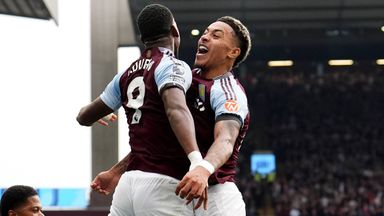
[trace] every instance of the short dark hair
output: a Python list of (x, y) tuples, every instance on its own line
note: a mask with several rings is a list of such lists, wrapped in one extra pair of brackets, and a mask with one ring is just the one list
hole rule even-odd
[(170, 35), (170, 32), (173, 21), (173, 16), (171, 11), (166, 7), (160, 4), (151, 4), (144, 7), (137, 17), (137, 23), (141, 36), (142, 42), (151, 41)]
[(37, 191), (33, 188), (29, 186), (21, 185), (17, 185), (10, 187), (6, 190), (2, 196), (0, 205), (1, 213), (2, 216), (7, 216), (9, 210), (13, 210), (21, 206), (22, 205), (27, 201), (29, 197), (33, 196), (38, 195)]
[(237, 67), (246, 59), (250, 52), (252, 44), (251, 43), (250, 35), (248, 29), (237, 19), (233, 17), (229, 16), (225, 16), (218, 19), (216, 20), (222, 22), (223, 22), (229, 25), (234, 31), (237, 38), (239, 42), (240, 49), (241, 51), (239, 56), (235, 60), (233, 68)]

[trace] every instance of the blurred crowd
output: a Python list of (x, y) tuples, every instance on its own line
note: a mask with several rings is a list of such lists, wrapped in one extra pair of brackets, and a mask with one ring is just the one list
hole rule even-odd
[[(362, 71), (342, 70), (325, 73), (270, 72), (251, 74), (240, 74), (249, 98), (253, 125), (242, 148), (242, 156), (240, 160), (238, 184), (243, 194), (247, 207), (248, 215), (302, 216), (308, 215), (317, 216), (363, 216), (384, 215), (384, 75), (384, 71)], [(274, 181), (255, 180), (249, 170), (249, 157), (252, 152), (259, 149), (269, 149), (276, 155), (277, 163), (276, 177)]]

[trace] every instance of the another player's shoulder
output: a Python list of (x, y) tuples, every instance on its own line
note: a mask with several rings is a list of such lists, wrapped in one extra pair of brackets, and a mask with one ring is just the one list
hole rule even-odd
[(189, 71), (191, 70), (188, 64), (185, 62), (176, 58), (177, 57), (171, 56), (164, 56), (161, 62), (161, 65), (159, 66), (168, 67), (166, 66), (171, 67), (169, 66), (175, 67), (179, 67), (188, 69)]
[(229, 73), (225, 75), (214, 79), (214, 82), (211, 88), (211, 90), (212, 94), (224, 96), (226, 100), (238, 100), (239, 98), (243, 99), (247, 99), (243, 88), (238, 80), (230, 73)]
[(172, 52), (168, 49), (163, 48), (163, 49), (159, 48), (164, 55), (161, 60), (160, 64), (159, 64), (154, 72), (154, 79), (158, 87), (159, 93), (164, 86), (175, 85), (181, 88), (186, 92), (189, 88), (191, 84), (192, 79), (192, 75), (190, 67), (183, 61), (176, 59)]
[(211, 88), (210, 99), (211, 107), (215, 112), (216, 118), (223, 115), (228, 115), (237, 116), (242, 125), (246, 117), (249, 112), (248, 107), (248, 103), (247, 98), (243, 89), (238, 81), (234, 77), (232, 73), (228, 73), (224, 75), (215, 79), (213, 84)]
[(169, 50), (164, 48), (160, 48), (160, 50), (163, 54), (163, 56), (160, 63), (156, 69), (157, 74), (158, 73), (162, 73), (168, 71), (173, 73), (176, 75), (185, 76), (183, 75), (191, 76), (191, 70), (188, 64), (185, 62), (176, 58), (173, 53)]

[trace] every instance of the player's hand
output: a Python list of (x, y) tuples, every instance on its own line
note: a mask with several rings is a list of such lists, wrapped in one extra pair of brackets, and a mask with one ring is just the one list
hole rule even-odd
[(113, 114), (115, 113), (110, 113), (110, 114), (102, 118), (97, 121), (98, 123), (104, 126), (108, 126), (110, 124), (107, 122), (113, 122), (117, 120), (117, 115)]
[(199, 208), (204, 202), (204, 209), (207, 210), (208, 206), (208, 194), (207, 190), (208, 180), (210, 173), (204, 168), (200, 166), (197, 166), (192, 170), (187, 173), (179, 183), (177, 186), (175, 193), (182, 198), (187, 200), (187, 204), (189, 204), (193, 199), (198, 198), (200, 199), (198, 201), (194, 208), (195, 209)]
[[(203, 194), (199, 199), (194, 208), (195, 210), (198, 209), (204, 202), (204, 206), (203, 207), (206, 211), (208, 208), (208, 186), (206, 186), (205, 190), (204, 188), (204, 192)], [(193, 200), (189, 201), (186, 203), (188, 204)]]
[(109, 170), (108, 171), (104, 171), (99, 173), (91, 183), (91, 185), (90, 185), (92, 189), (93, 190), (105, 195), (109, 195), (116, 187), (118, 183), (121, 176), (121, 174), (118, 174)]

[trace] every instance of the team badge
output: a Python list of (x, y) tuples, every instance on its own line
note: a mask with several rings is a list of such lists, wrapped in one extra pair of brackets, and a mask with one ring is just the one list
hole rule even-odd
[(230, 112), (237, 112), (239, 110), (239, 106), (241, 106), (236, 102), (238, 101), (232, 100), (227, 100), (225, 104), (224, 105), (225, 109)]
[(199, 84), (198, 86), (199, 96), (202, 101), (205, 102), (205, 85), (203, 84)]

